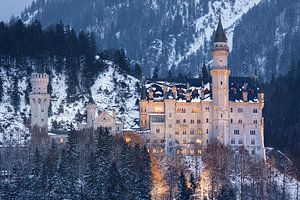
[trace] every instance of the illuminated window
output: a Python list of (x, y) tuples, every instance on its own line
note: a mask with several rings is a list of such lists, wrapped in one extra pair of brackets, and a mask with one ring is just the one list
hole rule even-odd
[(64, 138), (60, 138), (59, 142), (61, 143), (59, 144), (63, 144), (64, 142)]
[(157, 153), (157, 151), (154, 147), (153, 149), (153, 153)]
[(184, 156), (185, 155), (187, 154), (187, 150), (185, 148), (183, 151)]
[(202, 154), (202, 150), (200, 149), (197, 150), (198, 155), (201, 155)]
[(179, 113), (186, 113), (186, 109), (184, 108), (177, 108), (176, 112)]
[(159, 113), (163, 112), (163, 108), (161, 107), (155, 107), (154, 110), (154, 112)]
[(198, 135), (202, 135), (202, 130), (200, 129), (198, 129), (197, 132)]
[(192, 113), (200, 113), (200, 108), (192, 108)]
[(199, 139), (197, 139), (196, 142), (198, 144), (202, 144), (202, 141)]
[(194, 155), (194, 149), (191, 149), (190, 152), (191, 155)]
[(131, 142), (131, 138), (130, 137), (126, 137), (125, 140), (126, 143), (130, 143)]

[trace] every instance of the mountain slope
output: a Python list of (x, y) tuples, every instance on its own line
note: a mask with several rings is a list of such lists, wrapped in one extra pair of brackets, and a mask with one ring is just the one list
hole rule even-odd
[(205, 54), (209, 54), (209, 44), (218, 20), (219, 15), (221, 15), (229, 36), (229, 42), (232, 43), (232, 35), (235, 26), (243, 14), (262, 0), (217, 0), (213, 1), (207, 0), (181, 0), (177, 1), (171, 0), (147, 0), (143, 1), (137, 0), (74, 0), (70, 1), (50, 0), (39, 0), (32, 4), (30, 8), (26, 9), (22, 15), (23, 20), (29, 22), (35, 19), (40, 20), (44, 26), (59, 22), (60, 20), (78, 30), (94, 31), (99, 49), (121, 48), (127, 49), (128, 57), (141, 63), (147, 76), (151, 76), (155, 67), (159, 67), (161, 76), (166, 76), (170, 69), (175, 76), (180, 71), (195, 77), (198, 73), (194, 73), (199, 67)]
[(263, 80), (270, 80), (274, 76), (276, 77), (289, 71), (290, 61), (299, 59), (300, 43), (300, 0), (287, 1), (285, 0), (263, 0), (259, 5), (250, 10), (247, 14), (242, 17), (241, 21), (235, 28), (233, 36), (233, 50), (231, 56), (231, 65), (235, 75), (244, 76), (251, 75), (257, 69)]

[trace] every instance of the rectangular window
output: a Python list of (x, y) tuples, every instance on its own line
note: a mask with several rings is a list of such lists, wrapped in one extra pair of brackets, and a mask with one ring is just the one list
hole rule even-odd
[(201, 122), (201, 120), (199, 118), (197, 121), (197, 124), (200, 124)]
[(250, 130), (250, 135), (256, 135), (256, 134), (255, 130)]
[(238, 108), (238, 113), (243, 113), (243, 109), (242, 108)]
[(239, 130), (234, 130), (234, 135), (239, 135)]
[(209, 107), (205, 107), (205, 110), (208, 111), (209, 111)]
[(200, 129), (198, 129), (197, 132), (198, 135), (202, 135), (202, 130)]
[(156, 129), (156, 133), (160, 133), (160, 129)]
[(169, 124), (168, 127), (171, 128), (172, 128), (172, 124)]
[(195, 123), (193, 119), (191, 120), (191, 124), (194, 124)]
[(183, 135), (186, 135), (186, 131), (183, 131)]
[(200, 108), (192, 108), (192, 113), (200, 113)]
[(209, 123), (209, 119), (207, 117), (206, 122), (207, 123)]
[(154, 112), (159, 113), (163, 112), (164, 111), (162, 107), (155, 107), (154, 110)]
[(150, 115), (150, 119), (152, 123), (164, 123), (165, 121), (165, 116), (163, 115)]
[(177, 131), (176, 130), (175, 135), (179, 135), (179, 132)]
[(172, 118), (172, 113), (169, 113), (169, 118)]
[(238, 121), (239, 124), (242, 124), (242, 120), (240, 118)]
[(180, 124), (180, 120), (178, 118), (176, 121), (177, 124)]
[(177, 108), (176, 112), (179, 113), (186, 113), (186, 109), (184, 108)]
[(194, 135), (195, 133), (194, 129), (191, 129), (190, 131), (190, 135)]
[(257, 108), (253, 108), (253, 113), (258, 113), (258, 109)]

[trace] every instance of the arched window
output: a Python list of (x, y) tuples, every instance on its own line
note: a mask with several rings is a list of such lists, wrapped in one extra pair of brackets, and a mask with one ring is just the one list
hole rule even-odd
[(239, 144), (243, 144), (243, 140), (241, 139), (239, 139)]
[(231, 144), (235, 144), (235, 139), (233, 137), (231, 140)]
[(41, 99), (38, 99), (38, 104), (41, 104), (42, 103)]

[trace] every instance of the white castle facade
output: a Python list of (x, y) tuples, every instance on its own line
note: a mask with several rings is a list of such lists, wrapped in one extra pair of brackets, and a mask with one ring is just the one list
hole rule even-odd
[[(161, 90), (157, 89), (157, 84), (150, 84), (150, 85), (140, 101), (140, 127), (145, 133), (146, 140), (151, 149), (154, 153), (168, 151), (176, 146), (176, 150), (178, 154), (201, 154), (202, 150), (213, 140), (216, 139), (227, 145), (231, 146), (233, 151), (238, 151), (239, 147), (244, 146), (252, 155), (257, 155), (265, 160), (264, 135), (264, 120), (262, 112), (264, 107), (264, 94), (255, 84), (251, 89), (247, 83), (243, 83), (241, 89), (235, 87), (234, 83), (230, 82), (230, 70), (228, 67), (228, 60), (229, 50), (226, 36), (220, 20), (216, 33), (213, 46), (211, 52), (213, 59), (212, 68), (210, 72), (212, 81), (211, 92), (207, 86), (193, 87), (188, 83), (185, 87), (173, 85), (163, 85)], [(238, 96), (239, 92), (241, 97), (233, 98), (231, 96)]]

